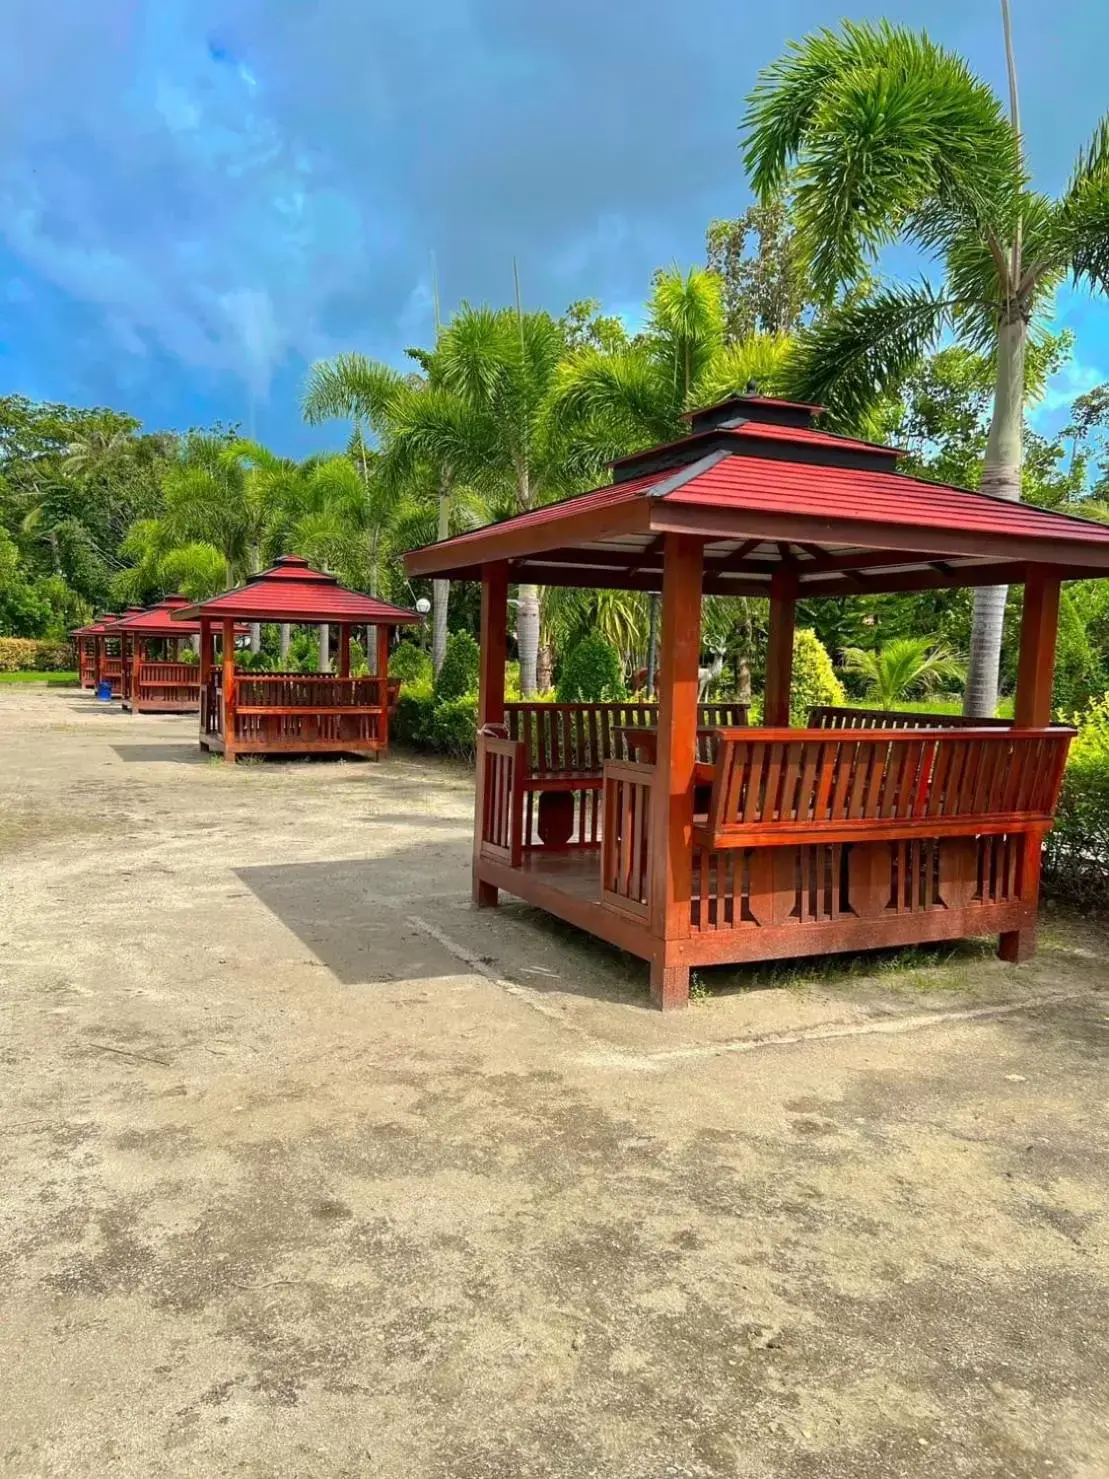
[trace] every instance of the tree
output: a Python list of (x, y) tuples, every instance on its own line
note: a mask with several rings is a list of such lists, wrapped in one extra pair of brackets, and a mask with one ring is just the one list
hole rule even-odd
[[(408, 424), (406, 410), (412, 397), (435, 385), (435, 353), (410, 349), (409, 354), (421, 366), (424, 375), (403, 376), (388, 366), (351, 352), (312, 366), (303, 401), (304, 417), (313, 424), (339, 415), (351, 418), (355, 428), (350, 451), (368, 484), (370, 436), (386, 453), (377, 469), (379, 490), (404, 489), (410, 495), (417, 487), (435, 500), (437, 516), (432, 537), (444, 540), (451, 532), (454, 480), (453, 466), (445, 459), (433, 464), (389, 455), (396, 430)], [(444, 660), (447, 642), (449, 581), (437, 580), (432, 583), (432, 669), (437, 674)]]
[[(465, 303), (441, 334), (429, 361), (433, 373), (427, 391), (407, 398), (393, 426), (388, 455), (399, 466), (410, 467), (424, 463), (449, 470), (489, 499), (493, 510), (525, 511), (572, 489), (572, 473), (547, 410), (565, 345), (562, 328), (548, 313), (508, 309), (475, 308)], [(538, 587), (525, 583), (517, 588), (517, 642), (523, 695), (534, 696), (538, 686), (540, 616)]]
[[(765, 204), (755, 203), (737, 218), (712, 220), (706, 233), (707, 265), (722, 281), (726, 342), (744, 342), (756, 334), (789, 335), (801, 325), (809, 310), (815, 306), (805, 265), (785, 203), (779, 199)], [(748, 252), (748, 242), (754, 238), (754, 252)]]
[(845, 669), (866, 681), (865, 699), (885, 709), (894, 708), (899, 702), (934, 691), (943, 683), (962, 680), (966, 670), (947, 649), (935, 645), (932, 637), (903, 637), (892, 640), (877, 651), (850, 647), (845, 654)]
[[(1056, 201), (1031, 188), (1024, 163), (1007, 6), (1003, 0), (1010, 79), (1010, 113), (964, 61), (921, 35), (895, 26), (848, 24), (808, 36), (761, 73), (745, 116), (745, 158), (757, 195), (765, 202), (787, 196), (816, 292), (826, 297), (859, 280), (884, 246), (903, 240), (931, 255), (942, 266), (943, 284), (889, 285), (837, 305), (803, 333), (793, 368), (793, 392), (828, 406), (839, 424), (857, 425), (947, 328), (994, 359), (994, 385), (982, 490), (1010, 500), (1020, 498), (1026, 351), (1035, 314), (1066, 275), (1099, 291), (1109, 286), (1109, 119), (1103, 121), (1077, 163), (1066, 192)], [(977, 590), (965, 712), (988, 715), (994, 711), (1006, 590), (998, 587)]]

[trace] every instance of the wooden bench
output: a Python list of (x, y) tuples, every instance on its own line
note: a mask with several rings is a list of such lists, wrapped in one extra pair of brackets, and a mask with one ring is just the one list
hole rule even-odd
[(715, 849), (924, 836), (966, 835), (1047, 829), (1051, 826), (1073, 730), (1062, 727), (1020, 730), (1007, 726), (905, 730), (739, 729), (720, 731), (714, 767), (698, 766), (698, 781), (712, 780), (708, 813), (695, 822), (695, 844)]
[[(516, 701), (505, 705), (505, 724), (482, 729), (482, 746), (489, 763), (496, 759), (498, 772), (489, 794), (502, 793), (506, 785), (518, 799), (513, 804), (522, 810), (519, 833), (522, 847), (532, 845), (535, 834), (545, 847), (598, 846), (601, 838), (601, 794), (606, 762), (626, 759), (623, 729), (649, 728), (657, 722), (658, 704), (647, 702), (557, 704)], [(747, 722), (747, 705), (737, 703), (711, 703), (698, 705), (699, 751), (706, 760), (711, 756), (707, 731)]]
[(807, 726), (812, 729), (896, 730), (990, 728), (1007, 729), (1012, 727), (1012, 721), (998, 718), (980, 719), (942, 713), (867, 709), (847, 706), (821, 705), (810, 708)]

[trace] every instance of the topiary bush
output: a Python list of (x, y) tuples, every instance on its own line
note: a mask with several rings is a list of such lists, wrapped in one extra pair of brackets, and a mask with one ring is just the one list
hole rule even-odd
[(582, 639), (568, 654), (562, 666), (557, 685), (558, 702), (616, 702), (627, 698), (620, 657), (616, 650), (598, 634), (594, 633)]
[(1046, 839), (1043, 863), (1044, 886), (1049, 895), (1080, 907), (1102, 909), (1109, 907), (1109, 694), (1105, 694), (1077, 718), (1079, 732), (1071, 748), (1054, 827)]
[(413, 642), (403, 640), (392, 652), (389, 662), (389, 674), (407, 683), (432, 684), (432, 663), (430, 655)]
[(811, 707), (818, 705), (842, 705), (845, 701), (844, 689), (836, 675), (830, 657), (814, 631), (810, 629), (798, 629), (794, 637), (793, 670), (790, 698), (790, 723), (795, 726), (805, 726)]
[(440, 701), (455, 699), (477, 690), (480, 666), (480, 651), (477, 643), (468, 631), (457, 631), (449, 636), (442, 666), (434, 686), (436, 698)]

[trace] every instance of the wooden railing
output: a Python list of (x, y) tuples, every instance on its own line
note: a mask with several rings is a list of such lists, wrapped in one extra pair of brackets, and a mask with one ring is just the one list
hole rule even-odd
[(133, 698), (137, 705), (164, 706), (178, 708), (195, 708), (199, 703), (200, 682), (198, 665), (179, 661), (146, 661), (134, 667), (135, 687)]
[(701, 843), (715, 848), (786, 844), (801, 839), (834, 842), (909, 835), (929, 837), (1050, 827), (1073, 730), (1059, 729), (984, 728), (934, 731), (721, 730), (707, 821), (698, 830)]
[(387, 705), (386, 682), (376, 677), (345, 678), (323, 673), (241, 673), (236, 673), (235, 690), (235, 708), (238, 713), (254, 708), (270, 711), (305, 709), (321, 712), (336, 709), (379, 709)]
[[(543, 790), (553, 783), (590, 779), (599, 787), (604, 763), (627, 758), (620, 730), (628, 728), (649, 728), (657, 723), (658, 705), (650, 702), (557, 704), (516, 701), (505, 705), (505, 731), (510, 739), (524, 743), (528, 784)], [(747, 705), (736, 703), (699, 704), (697, 724), (700, 730), (746, 724), (748, 714)], [(707, 752), (698, 758), (709, 760)]]
[(651, 765), (611, 760), (604, 765), (604, 815), (601, 860), (601, 897), (604, 904), (646, 921), (650, 908), (651, 850), (651, 791), (655, 770)]
[(480, 850), (483, 856), (513, 867), (520, 867), (522, 848), (522, 748), (519, 742), (499, 737), (481, 735), (478, 742), (480, 814)]
[(880, 710), (824, 705), (811, 707), (808, 718), (809, 729), (890, 730), (990, 728), (1008, 729), (1012, 727), (1012, 722), (1005, 719), (968, 719), (962, 716), (930, 712)]

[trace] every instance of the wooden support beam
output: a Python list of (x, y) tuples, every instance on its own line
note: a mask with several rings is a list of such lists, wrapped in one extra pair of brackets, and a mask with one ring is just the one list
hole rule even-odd
[(703, 541), (678, 534), (666, 537), (661, 615), (657, 757), (651, 795), (650, 924), (656, 945), (651, 967), (651, 993), (654, 1004), (664, 1010), (686, 1005), (689, 991), (689, 968), (675, 959), (672, 944), (691, 935), (693, 783), (696, 743), (703, 556)]
[[(502, 561), (482, 566), (478, 724), (479, 731), (484, 725), (503, 725), (505, 717), (505, 666), (507, 651), (507, 606), (508, 572), (506, 563)], [(472, 887), (473, 901), (477, 907), (493, 907), (500, 901), (497, 886), (484, 882), (479, 875), (479, 865), (486, 776), (484, 756), (479, 738), (475, 798)]]
[(339, 677), (350, 677), (351, 659), (350, 647), (351, 639), (351, 633), (349, 624), (343, 623), (339, 625)]
[(390, 639), (390, 627), (380, 624), (376, 629), (376, 674), (379, 680), (379, 690), (382, 712), (380, 722), (381, 749), (377, 754), (387, 751), (389, 732), (388, 681), (388, 666)]
[(236, 673), (234, 660), (235, 646), (235, 624), (233, 619), (225, 619), (222, 624), (222, 653), (223, 681), (222, 686), (224, 761), (232, 764), (235, 759), (235, 739)]
[(789, 725), (797, 587), (796, 575), (791, 572), (782, 572), (771, 580), (769, 635), (767, 652), (763, 723), (767, 727), (784, 727)]
[[(1020, 635), (1017, 687), (1014, 710), (1015, 728), (1047, 726), (1051, 722), (1053, 684), (1061, 585), (1058, 570), (1045, 566), (1030, 566), (1026, 577)], [(1040, 835), (1029, 833), (1019, 840), (1020, 852), (1018, 887), (1022, 916), (1021, 927), (1000, 936), (998, 955), (1009, 963), (1021, 963), (1035, 955), (1042, 844)]]

